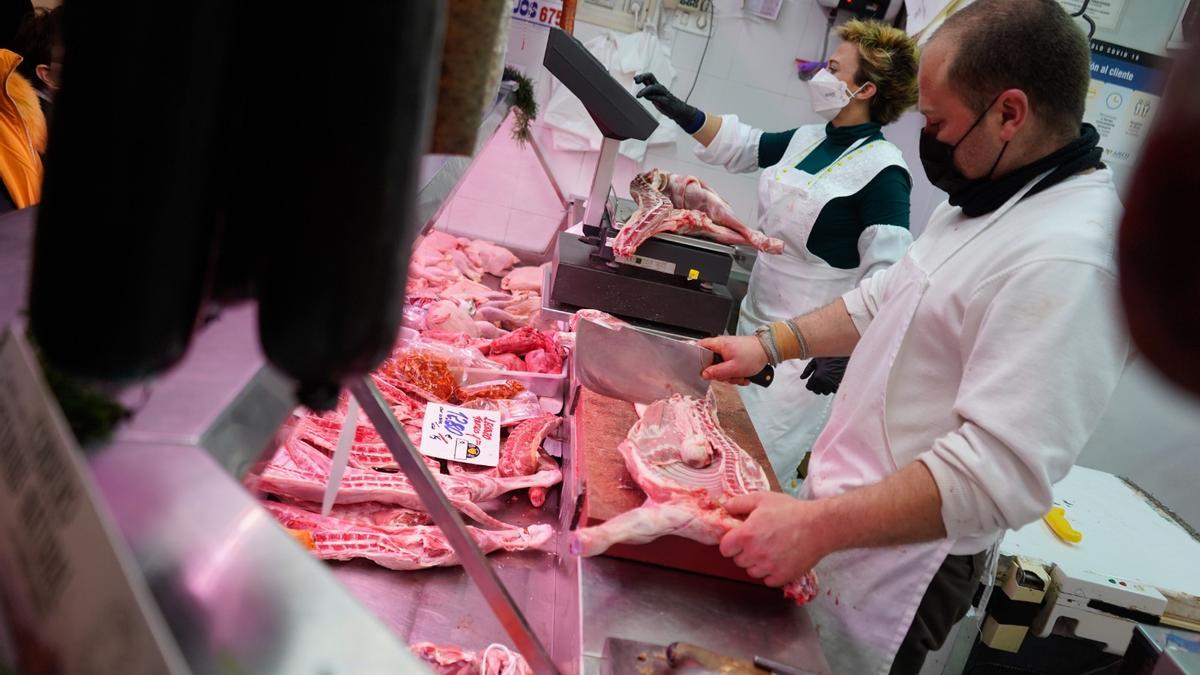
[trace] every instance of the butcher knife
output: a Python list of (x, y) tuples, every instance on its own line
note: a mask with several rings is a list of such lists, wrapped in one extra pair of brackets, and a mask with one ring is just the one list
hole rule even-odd
[[(710, 382), (701, 377), (702, 370), (719, 361), (719, 356), (690, 340), (669, 338), (639, 329), (627, 324), (609, 326), (581, 317), (576, 327), (576, 347), (575, 356), (579, 381), (584, 386), (602, 395), (635, 403), (649, 403), (679, 394), (699, 398), (707, 394)], [(774, 376), (773, 368), (769, 365), (749, 380), (761, 386), (769, 386)]]
[(321, 513), (323, 517), (329, 516), (337, 494), (344, 471), (347, 465), (349, 452), (356, 437), (359, 407), (357, 401), (354, 397), (350, 397), (347, 410), (333, 455), (331, 469), (323, 499)]

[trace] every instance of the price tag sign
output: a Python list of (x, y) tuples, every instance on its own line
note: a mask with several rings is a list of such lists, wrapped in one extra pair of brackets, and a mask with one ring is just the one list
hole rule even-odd
[(562, 11), (562, 0), (512, 0), (512, 15), (514, 20), (520, 22), (538, 24), (545, 27), (561, 27)]
[[(160, 674), (189, 672), (129, 550), (116, 533), (105, 504), (99, 500), (76, 443), (54, 399), (46, 389), (31, 349), (20, 333), (10, 328), (0, 333), (0, 542), (0, 629), (7, 628), (13, 653), (0, 655), (0, 672), (7, 666), (21, 672)], [(6, 657), (16, 663), (2, 663)]]
[(426, 408), (422, 432), (421, 453), (427, 456), (470, 464), (495, 467), (499, 461), (500, 415), (499, 411), (478, 410), (431, 403)]

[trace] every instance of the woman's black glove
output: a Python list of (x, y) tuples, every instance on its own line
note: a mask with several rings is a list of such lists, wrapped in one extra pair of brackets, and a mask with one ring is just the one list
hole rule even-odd
[(807, 379), (806, 388), (819, 395), (829, 395), (837, 392), (848, 362), (848, 357), (819, 357), (811, 359), (801, 375), (801, 379)]
[(698, 109), (677, 98), (663, 85), (658, 82), (652, 73), (644, 73), (634, 76), (635, 83), (646, 86), (637, 92), (636, 96), (650, 101), (661, 113), (674, 121), (689, 134), (693, 134), (703, 126), (706, 118), (704, 113)]

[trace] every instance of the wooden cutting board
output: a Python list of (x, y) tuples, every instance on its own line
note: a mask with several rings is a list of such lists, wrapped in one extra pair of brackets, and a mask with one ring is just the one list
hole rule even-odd
[[(638, 418), (632, 403), (606, 397), (583, 388), (575, 413), (586, 485), (584, 509), (581, 522), (593, 526), (641, 505), (646, 497), (626, 469), (617, 447)], [(674, 536), (666, 536), (647, 544), (613, 546), (604, 554), (678, 569), (754, 583), (760, 583), (747, 575), (731, 561), (721, 556), (717, 547)], [(723, 430), (765, 469), (772, 492), (781, 490), (770, 466), (764, 449), (736, 390), (732, 385), (713, 383), (718, 419)]]

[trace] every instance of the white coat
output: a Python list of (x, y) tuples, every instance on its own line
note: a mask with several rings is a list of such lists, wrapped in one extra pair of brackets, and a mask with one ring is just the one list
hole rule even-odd
[(1006, 529), (1017, 528), (1042, 516), (1051, 507), (1051, 486), (1066, 475), (1097, 424), (1132, 354), (1118, 305), (1114, 243), (1120, 205), (1108, 170), (1073, 177), (1025, 200), (1021, 192), (992, 214), (970, 219), (946, 202), (937, 208), (923, 234), (898, 264), (872, 277), (842, 297), (861, 337), (835, 401), (832, 417), (814, 447), (805, 488), (807, 498), (826, 498), (877, 482), (916, 460), (928, 466), (940, 492), (946, 539), (923, 544), (841, 552), (829, 556), (816, 568), (824, 590), (810, 607), (835, 672), (887, 673), (931, 578), (947, 554), (974, 554), (993, 545)]
[[(758, 184), (758, 229), (785, 242), (784, 252), (778, 255), (758, 254), (752, 273), (747, 294), (740, 307), (738, 334), (750, 335), (760, 326), (807, 313), (829, 303), (873, 273), (899, 260), (912, 240), (909, 230), (892, 224), (870, 224), (859, 238), (860, 265), (852, 269), (837, 269), (809, 251), (806, 242), (821, 211), (829, 201), (857, 193), (885, 168), (896, 165), (907, 170), (899, 149), (887, 141), (860, 142), (847, 149), (839, 159), (814, 175), (794, 168), (826, 138), (824, 124), (797, 128), (780, 162), (763, 170)], [(798, 492), (797, 468), (827, 421), (833, 398), (810, 393), (800, 376), (808, 361), (789, 361), (779, 366), (771, 388), (745, 387), (739, 391), (782, 487), (791, 494)], [(758, 148), (763, 131), (739, 122), (735, 115), (725, 115), (719, 132), (707, 147), (697, 145), (696, 154), (704, 162), (721, 165), (736, 173), (758, 170)]]

